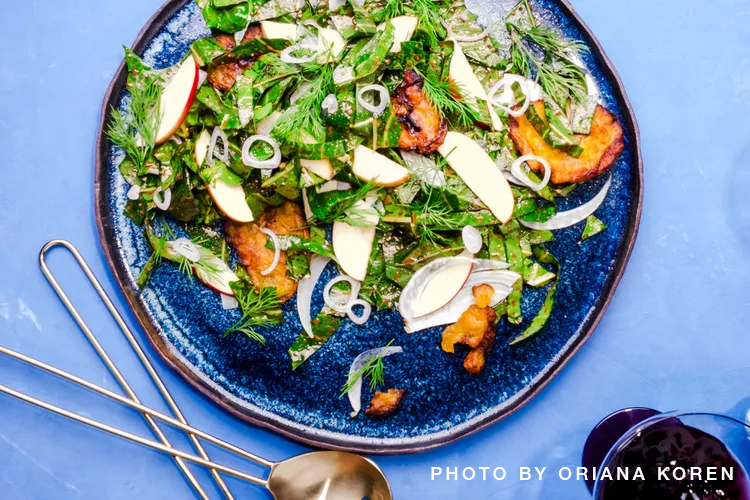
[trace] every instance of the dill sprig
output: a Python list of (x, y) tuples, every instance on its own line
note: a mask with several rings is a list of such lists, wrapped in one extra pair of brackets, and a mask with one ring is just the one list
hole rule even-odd
[(394, 340), (392, 340), (378, 353), (368, 358), (360, 369), (348, 377), (347, 381), (342, 387), (340, 398), (348, 393), (355, 384), (357, 380), (362, 379), (369, 378), (370, 391), (374, 391), (378, 384), (384, 384), (384, 366), (383, 357), (385, 350), (393, 344)]
[(329, 209), (325, 216), (321, 218), (315, 217), (315, 224), (321, 224), (332, 223), (337, 221), (344, 222), (356, 227), (371, 227), (374, 225), (367, 219), (377, 212), (375, 208), (370, 206), (365, 208), (355, 207), (356, 203), (365, 199), (375, 186), (373, 179), (350, 194), (334, 203)]
[(437, 1), (433, 0), (388, 0), (384, 8), (384, 14), (386, 19), (391, 19), (402, 15), (411, 14), (415, 15), (419, 21), (418, 27), (425, 35), (431, 47), (436, 47), (441, 39), (446, 36), (446, 31), (443, 26), (442, 21), (443, 16), (441, 10), (449, 6), (449, 2), (441, 0)]
[[(510, 70), (526, 76), (531, 76), (532, 70), (536, 71), (536, 76), (543, 90), (556, 102), (562, 106), (566, 106), (568, 100), (580, 102), (586, 98), (587, 92), (587, 86), (584, 70), (569, 60), (571, 55), (586, 50), (586, 46), (581, 42), (564, 39), (552, 29), (536, 26), (525, 30), (512, 22), (506, 22), (511, 39), (510, 56)], [(543, 54), (542, 58), (537, 57), (528, 45), (530, 44), (538, 48)]]
[(137, 168), (141, 170), (153, 151), (158, 130), (160, 113), (160, 102), (162, 87), (155, 82), (146, 80), (142, 85), (134, 86), (130, 89), (131, 97), (128, 113), (124, 113), (118, 109), (112, 107), (112, 119), (107, 134), (112, 142), (123, 149), (128, 157), (133, 161)]
[(262, 326), (268, 326), (280, 324), (282, 319), (280, 304), (275, 287), (267, 287), (261, 288), (256, 292), (254, 288), (240, 287), (232, 287), (243, 313), (242, 317), (230, 328), (224, 334), (225, 336), (234, 333), (241, 333), (265, 346), (265, 338), (254, 328)]
[(449, 119), (454, 119), (460, 127), (471, 128), (476, 121), (481, 121), (481, 117), (474, 107), (471, 105), (474, 101), (467, 97), (465, 92), (461, 88), (451, 81), (442, 79), (436, 75), (433, 71), (428, 70), (424, 72), (417, 70), (418, 74), (423, 78), (423, 90), (427, 98), (438, 110), (442, 115)]
[(333, 66), (327, 63), (320, 65), (319, 71), (308, 90), (304, 92), (294, 104), (285, 111), (276, 123), (271, 132), (272, 136), (285, 143), (302, 143), (306, 133), (317, 139), (325, 136), (325, 127), (322, 115), (322, 102), (335, 89), (333, 79)]

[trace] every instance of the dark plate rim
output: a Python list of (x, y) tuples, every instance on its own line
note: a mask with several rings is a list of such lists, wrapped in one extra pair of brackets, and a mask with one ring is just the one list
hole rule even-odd
[[(616, 262), (593, 314), (584, 323), (581, 333), (570, 347), (568, 353), (555, 362), (532, 387), (504, 410), (453, 432), (444, 433), (417, 443), (373, 443), (353, 442), (348, 435), (324, 437), (314, 430), (302, 431), (284, 422), (263, 416), (258, 412), (237, 406), (228, 399), (212, 389), (171, 353), (167, 345), (151, 323), (134, 290), (128, 286), (126, 269), (118, 255), (107, 196), (108, 166), (110, 147), (105, 128), (111, 117), (111, 106), (116, 105), (125, 82), (127, 72), (124, 60), (120, 65), (104, 96), (100, 123), (97, 134), (94, 181), (96, 220), (100, 243), (110, 269), (138, 322), (145, 331), (152, 346), (165, 363), (182, 376), (201, 393), (232, 414), (247, 422), (279, 433), (293, 440), (319, 448), (375, 454), (417, 453), (448, 444), (481, 430), (507, 417), (525, 405), (545, 387), (575, 355), (591, 336), (601, 320), (622, 277), (634, 247), (640, 223), (643, 200), (643, 167), (639, 130), (633, 110), (620, 77), (595, 36), (567, 0), (554, 0), (564, 13), (581, 32), (592, 53), (602, 65), (602, 72), (613, 85), (613, 94), (620, 105), (628, 128), (632, 131), (631, 152), (634, 159), (634, 200), (628, 214), (628, 228)], [(193, 0), (169, 0), (148, 20), (134, 41), (132, 49), (140, 55), (161, 28), (175, 13)]]

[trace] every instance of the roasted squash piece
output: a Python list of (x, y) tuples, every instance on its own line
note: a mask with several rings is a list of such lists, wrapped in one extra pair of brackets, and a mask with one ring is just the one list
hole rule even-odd
[(476, 304), (471, 306), (461, 316), (456, 323), (447, 327), (444, 331), (442, 337), (442, 348), (445, 352), (454, 353), (455, 344), (459, 343), (467, 345), (471, 350), (464, 361), (464, 370), (473, 375), (477, 375), (483, 370), (487, 356), (494, 346), (496, 335), (494, 328), (498, 316), (490, 304), (495, 291), (490, 285), (484, 284), (471, 288)]
[(405, 393), (405, 389), (389, 389), (386, 393), (382, 392), (376, 391), (372, 400), (371, 399), (370, 407), (365, 410), (365, 414), (371, 418), (384, 418), (393, 415), (398, 409), (403, 400)]
[(436, 108), (429, 102), (423, 91), (423, 78), (413, 70), (406, 70), (403, 81), (393, 92), (391, 98), (393, 109), (402, 127), (402, 131), (399, 140), (399, 148), (408, 151), (415, 151), (422, 154), (429, 154), (435, 152), (442, 144), (447, 133), (447, 123)]
[[(587, 180), (606, 172), (618, 158), (624, 146), (622, 126), (608, 110), (598, 104), (593, 115), (590, 134), (576, 136), (583, 151), (579, 158), (575, 158), (560, 150), (546, 143), (524, 115), (512, 119), (510, 126), (510, 136), (519, 150), (524, 155), (536, 155), (545, 158), (551, 166), (551, 181), (556, 184), (574, 183)], [(531, 161), (528, 166), (538, 173), (542, 168), (538, 162)]]
[(267, 209), (261, 216), (256, 223), (241, 223), (230, 221), (225, 222), (225, 230), (228, 243), (237, 251), (240, 264), (246, 267), (247, 272), (255, 286), (260, 288), (269, 287), (275, 287), (280, 301), (284, 302), (293, 296), (297, 288), (297, 282), (287, 275), (286, 259), (287, 251), (281, 251), (279, 262), (276, 268), (268, 275), (260, 274), (272, 264), (274, 256), (274, 251), (266, 247), (268, 236), (260, 231), (262, 228), (269, 229), (279, 235), (295, 234), (304, 237), (309, 237), (308, 229), (302, 229), (306, 224), (304, 213), (298, 204), (286, 200), (281, 206)]

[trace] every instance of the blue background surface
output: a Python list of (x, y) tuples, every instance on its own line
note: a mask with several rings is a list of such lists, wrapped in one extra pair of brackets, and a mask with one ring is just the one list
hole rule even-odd
[[(574, 5), (602, 43), (624, 81), (641, 127), (645, 168), (645, 200), (641, 233), (627, 272), (600, 327), (578, 355), (536, 399), (505, 421), (459, 442), (425, 454), (375, 458), (389, 476), (398, 499), (442, 499), (587, 498), (583, 482), (558, 480), (557, 469), (578, 466), (581, 448), (590, 428), (606, 413), (627, 405), (714, 410), (740, 416), (748, 409), (750, 294), (750, 209), (747, 202), (750, 175), (750, 61), (745, 50), (750, 46), (750, 6), (743, 0), (701, 1), (648, 0), (615, 1), (575, 0)], [(37, 252), (47, 240), (63, 236), (77, 244), (120, 305), (125, 304), (103, 262), (93, 218), (93, 152), (102, 96), (121, 58), (120, 43), (129, 43), (161, 2), (153, 0), (113, 2), (39, 0), (2, 6), (0, 41), (5, 48), (0, 73), (0, 235), (0, 343), (39, 358), (116, 391), (116, 385), (37, 270)], [(5, 499), (69, 499), (192, 498), (191, 490), (169, 458), (2, 397), (0, 406), (0, 496)], [(150, 353), (191, 423), (274, 461), (307, 449), (236, 420), (197, 394)], [(0, 358), (0, 382), (150, 438), (139, 415), (13, 361)], [(49, 261), (142, 399), (154, 408), (166, 409), (130, 351), (68, 257), (59, 251)], [(506, 467), (509, 476), (503, 481), (430, 481), (430, 467)], [(519, 466), (548, 467), (543, 481), (519, 481)], [(268, 498), (255, 487), (228, 480), (237, 498)], [(240, 461), (209, 449), (213, 457), (238, 466)], [(174, 443), (186, 449), (186, 440), (169, 430)], [(213, 487), (207, 473), (196, 470), (208, 490)]]

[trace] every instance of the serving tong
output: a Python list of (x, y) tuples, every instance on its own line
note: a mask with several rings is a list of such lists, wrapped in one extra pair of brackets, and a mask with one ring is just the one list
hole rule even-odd
[[(160, 442), (150, 440), (67, 410), (0, 384), (0, 392), (72, 420), (173, 456), (179, 468), (200, 498), (209, 499), (208, 495), (186, 465), (187, 461), (209, 468), (214, 479), (226, 499), (233, 500), (233, 496), (220, 474), (226, 474), (266, 488), (278, 500), (392, 500), (392, 493), (384, 473), (374, 462), (362, 456), (346, 452), (324, 451), (310, 452), (279, 462), (272, 462), (203, 431), (190, 426), (170, 393), (121, 315), (80, 253), (72, 243), (64, 240), (52, 240), (44, 246), (39, 255), (39, 264), (45, 277), (127, 396), (116, 393), (49, 364), (0, 345), (0, 353), (55, 375), (106, 397), (123, 405), (141, 412)], [(170, 416), (143, 405), (133, 390), (82, 317), (50, 270), (46, 260), (47, 253), (54, 247), (63, 247), (71, 253), (109, 311), (165, 400), (174, 416)], [(264, 479), (212, 461), (206, 452), (199, 438), (271, 470), (268, 477)], [(156, 419), (188, 433), (197, 455), (174, 448), (158, 425)]]

